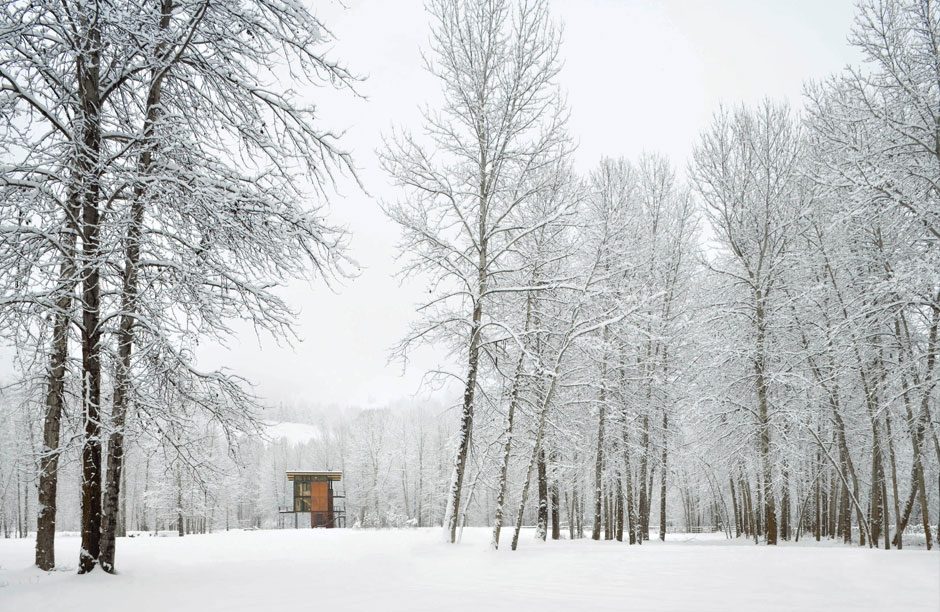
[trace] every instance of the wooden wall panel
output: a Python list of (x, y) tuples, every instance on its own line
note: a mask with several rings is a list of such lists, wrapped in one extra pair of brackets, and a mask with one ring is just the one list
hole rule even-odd
[(311, 482), (311, 491), (310, 495), (311, 507), (311, 526), (316, 527), (325, 526), (329, 519), (329, 482)]

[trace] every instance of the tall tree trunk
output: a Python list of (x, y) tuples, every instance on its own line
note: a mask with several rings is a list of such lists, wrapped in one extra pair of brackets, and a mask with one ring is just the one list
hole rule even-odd
[(623, 437), (623, 457), (625, 474), (624, 474), (626, 493), (626, 518), (629, 544), (636, 544), (637, 526), (633, 488), (633, 479), (629, 446), (629, 436), (626, 424), (624, 424), (622, 433)]
[(182, 469), (178, 467), (177, 470), (177, 497), (176, 501), (177, 521), (177, 527), (178, 537), (184, 537), (185, 533), (184, 528), (183, 501)]
[[(934, 385), (934, 372), (937, 361), (938, 341), (940, 334), (940, 305), (940, 293), (934, 299), (932, 324), (929, 332), (925, 370), (925, 375), (921, 391), (921, 412), (925, 417), (924, 422), (930, 423), (930, 399), (931, 391)], [(915, 454), (915, 461), (916, 469), (919, 473), (918, 478), (918, 487), (921, 491), (921, 502), (922, 520), (926, 541), (926, 546), (929, 551), (932, 547), (932, 541), (929, 518), (923, 460), (923, 456), (918, 445)], [(940, 519), (938, 519), (938, 531), (937, 536), (940, 540)], [(940, 446), (937, 446), (938, 461), (940, 459)], [(916, 435), (911, 439), (917, 439)], [(934, 443), (937, 444), (936, 437)]]
[[(637, 532), (636, 517), (633, 490), (633, 475), (631, 463), (628, 418), (628, 409), (625, 401), (621, 399), (621, 425), (622, 447), (626, 496), (626, 518), (629, 544), (635, 544)], [(620, 386), (624, 390), (626, 386), (626, 374), (624, 353), (621, 349), (619, 366)]]
[(623, 500), (622, 478), (618, 472), (616, 479), (615, 492), (615, 537), (617, 541), (622, 542), (623, 540), (624, 523)]
[(598, 418), (597, 441), (594, 471), (594, 514), (592, 532), (592, 540), (599, 540), (601, 534), (602, 486), (603, 455), (604, 435), (605, 407), (606, 399), (602, 387), (600, 404), (599, 405)]
[[(835, 427), (834, 435), (839, 447), (841, 473), (849, 475), (853, 484), (855, 500), (859, 495), (858, 480), (846, 439), (846, 430), (840, 408), (840, 394), (838, 384), (827, 382), (828, 377), (824, 376), (814, 359), (810, 358), (809, 363), (814, 380), (825, 391)], [(837, 515), (838, 519), (834, 529), (828, 530), (825, 521), (820, 530), (824, 536), (841, 535), (846, 543), (851, 542), (852, 535), (851, 524), (852, 505), (849, 494), (847, 482), (843, 479), (841, 483), (842, 491), (841, 497), (842, 503)], [(836, 366), (833, 354), (832, 327), (828, 316), (825, 317), (827, 336), (827, 358), (829, 371), (835, 371)], [(805, 334), (801, 330), (801, 339), (804, 350), (809, 351), (810, 346)], [(858, 522), (862, 523), (865, 519), (860, 507), (856, 506)], [(864, 546), (864, 534), (860, 528), (860, 541)], [(827, 498), (834, 498), (836, 493), (835, 488)], [(829, 512), (821, 514), (828, 520)]]
[(896, 459), (890, 415), (887, 409), (884, 416), (885, 420), (886, 435), (888, 444), (892, 484), (892, 492), (894, 511), (896, 534), (900, 534), (900, 520), (901, 522), (898, 479)]
[[(506, 439), (503, 450), (502, 462), (499, 480), (491, 544), (494, 549), (498, 549), (501, 529), (504, 517), (504, 506), (513, 437), (515, 412), (518, 404), (523, 380), (524, 370), (525, 346), (520, 348), (520, 354), (516, 364), (510, 396), (510, 404), (508, 409), (506, 431)], [(526, 304), (526, 318), (524, 328), (527, 336), (529, 331), (532, 313), (532, 306), (533, 296), (528, 294)]]
[(647, 481), (649, 462), (650, 443), (648, 405), (642, 419), (642, 433), (641, 444), (642, 448), (639, 472), (640, 487), (639, 496), (639, 531), (638, 538), (642, 541), (648, 540), (649, 532), (648, 500), (649, 492)]
[(869, 412), (873, 437), (872, 442), (872, 482), (870, 496), (870, 509), (869, 522), (872, 540), (871, 545), (877, 548), (882, 529), (882, 517), (884, 502), (882, 498), (882, 483), (884, 476), (880, 438), (880, 431), (873, 407), (869, 401)]
[(790, 513), (790, 494), (789, 471), (785, 460), (782, 467), (782, 488), (781, 505), (780, 528), (780, 536), (782, 540), (786, 541), (791, 538), (790, 525), (791, 518)]
[[(560, 525), (559, 486), (559, 480), (557, 471), (553, 471), (551, 490), (551, 517), (552, 540), (560, 540)], [(557, 470), (558, 461), (557, 452), (553, 451), (550, 456), (551, 458), (553, 469)]]
[[(822, 519), (821, 496), (821, 477), (816, 479), (815, 490), (815, 513), (814, 536), (817, 542), (821, 541), (822, 529)], [(822, 459), (818, 450), (816, 463), (820, 466), (820, 471), (822, 468)]]
[(424, 526), (423, 515), (423, 476), (424, 468), (423, 464), (424, 446), (424, 432), (423, 427), (419, 430), (418, 464), (417, 491), (416, 498), (417, 512), (417, 525), (419, 528)]
[(548, 493), (547, 470), (544, 445), (539, 449), (537, 471), (539, 501), (537, 519), (537, 529), (536, 538), (546, 541), (548, 526)]
[(882, 487), (883, 513), (882, 517), (883, 523), (883, 537), (885, 551), (890, 549), (890, 519), (887, 504), (887, 500), (888, 496), (886, 483), (887, 479), (883, 473), (881, 483)]
[[(825, 455), (833, 469), (839, 477), (842, 483), (847, 485), (846, 475), (839, 470), (838, 464), (825, 447), (816, 432), (809, 428), (808, 430), (813, 436), (817, 444), (820, 451)], [(871, 542), (869, 527), (869, 523), (863, 519), (859, 523), (860, 533), (860, 545), (864, 546), (865, 534), (869, 536), (868, 541)], [(835, 527), (835, 503), (829, 503), (829, 522), (828, 533), (833, 534)], [(857, 495), (852, 494), (851, 499), (857, 510), (860, 516), (864, 516)], [(832, 489), (830, 484), (830, 491)]]
[(667, 490), (667, 469), (668, 447), (668, 415), (664, 407), (663, 416), (663, 443), (661, 460), (660, 499), (660, 526), (659, 537), (661, 541), (665, 541), (666, 529), (666, 512)]
[[(117, 537), (126, 537), (127, 533), (127, 525), (128, 521), (127, 506), (128, 489), (127, 485), (128, 479), (126, 469), (122, 471), (121, 479), (122, 481), (120, 492), (119, 518), (117, 532)], [(126, 461), (126, 452), (125, 454), (125, 463)]]
[[(781, 539), (787, 542), (791, 537), (791, 517), (789, 463), (785, 454), (781, 461), (781, 500), (780, 521), (779, 530)], [(789, 439), (790, 429), (786, 423), (784, 426), (784, 437)]]
[(602, 500), (603, 532), (604, 540), (611, 540), (613, 536), (611, 525), (612, 521), (612, 514), (611, 499), (609, 493), (605, 490)]
[[(525, 511), (525, 505), (528, 500), (529, 494), (529, 486), (532, 481), (532, 474), (535, 470), (542, 444), (542, 435), (545, 430), (545, 421), (548, 410), (548, 403), (544, 402), (540, 411), (538, 427), (535, 436), (535, 445), (532, 449), (532, 456), (529, 460), (529, 466), (526, 470), (525, 482), (522, 486), (522, 495), (519, 496), (519, 509), (516, 515), (516, 528), (512, 535), (512, 550), (516, 550), (519, 545), (519, 533), (522, 529), (522, 522)], [(551, 389), (554, 390), (555, 384), (555, 377), (552, 376)], [(554, 394), (552, 390), (546, 395), (549, 397)]]
[[(125, 241), (125, 256), (121, 302), (121, 317), (117, 337), (118, 353), (113, 394), (112, 429), (108, 442), (107, 472), (100, 540), (100, 564), (106, 572), (115, 573), (115, 542), (118, 523), (119, 503), (124, 457), (124, 442), (127, 414), (131, 391), (131, 374), (135, 319), (137, 310), (138, 276), (141, 242), (145, 214), (146, 182), (152, 168), (156, 125), (159, 118), (163, 82), (167, 69), (159, 66), (153, 69), (146, 104), (146, 114), (143, 129), (142, 149), (137, 163), (139, 176), (135, 187), (130, 220)], [(161, 0), (160, 30), (165, 31), (169, 28), (173, 7), (173, 0)], [(165, 52), (162, 42), (156, 49), (156, 56), (161, 59)]]
[(13, 486), (15, 493), (15, 533), (17, 538), (21, 538), (25, 537), (24, 516), (22, 504), (23, 500), (23, 491), (21, 488), (22, 481), (23, 479), (21, 475), (22, 468), (18, 466), (12, 471), (15, 475), (15, 482)]
[(577, 502), (576, 485), (572, 487), (570, 499), (567, 492), (565, 493), (566, 503), (568, 511), (569, 533), (569, 539), (574, 540), (576, 536), (576, 508)]
[[(828, 503), (827, 508), (827, 516), (826, 527), (828, 536), (831, 538), (837, 537), (837, 521), (836, 516), (839, 496), (847, 496), (848, 492), (848, 487), (844, 486), (840, 488), (832, 486), (832, 479), (830, 479), (830, 485), (828, 494), (826, 498)], [(861, 505), (858, 503), (859, 516), (860, 525), (864, 524), (867, 528), (868, 523), (863, 512), (861, 512)], [(846, 535), (851, 536), (851, 523), (849, 522), (846, 526), (847, 531)], [(865, 537), (860, 535), (860, 542), (864, 545)], [(856, 494), (856, 500), (858, 499)], [(860, 532), (862, 531), (860, 526)]]
[(745, 501), (746, 513), (746, 518), (749, 534), (754, 540), (755, 544), (759, 544), (759, 535), (757, 527), (756, 512), (756, 508), (754, 507), (752, 494), (749, 479), (746, 473), (742, 473), (742, 480), (741, 487)]
[(729, 482), (732, 501), (735, 529), (735, 536), (736, 538), (740, 537), (742, 531), (741, 526), (741, 521), (739, 509), (739, 505), (735, 490), (734, 481), (733, 477), (729, 475)]
[(453, 472), (447, 506), (446, 517), (449, 541), (455, 543), (458, 523), (461, 494), (471, 438), (474, 412), (474, 402), (479, 356), (479, 339), (482, 317), (482, 307), (478, 298), (473, 310), (472, 326), (470, 336), (470, 346), (468, 355), (468, 374), (465, 388), (462, 412)]
[(477, 175), (478, 183), (476, 196), (479, 206), (476, 225), (478, 250), (478, 258), (476, 264), (478, 294), (473, 298), (468, 353), (468, 372), (464, 395), (462, 413), (453, 473), (445, 517), (448, 526), (450, 543), (455, 543), (459, 516), (461, 492), (472, 435), (474, 411), (474, 399), (477, 381), (483, 313), (483, 300), (487, 290), (489, 262), (488, 258), (490, 173), (488, 153), (490, 144), (484, 141), (479, 142), (479, 158), (477, 162)]
[[(514, 552), (517, 548), (530, 482), (537, 458), (542, 444), (545, 426), (547, 420), (549, 409), (554, 398), (558, 381), (558, 373), (570, 343), (580, 309), (580, 305), (573, 314), (569, 329), (556, 354), (550, 373), (550, 381), (544, 396), (540, 397), (539, 415), (533, 452), (529, 462), (521, 495), (511, 547)], [(581, 522), (579, 518), (579, 537), (583, 535)]]
[(756, 350), (754, 365), (758, 403), (758, 411), (760, 431), (760, 450), (762, 473), (762, 493), (764, 508), (764, 527), (767, 545), (776, 545), (778, 535), (773, 486), (771, 447), (771, 434), (769, 408), (768, 391), (766, 380), (765, 331), (764, 295), (761, 290), (756, 289), (756, 325), (757, 329)]
[[(43, 430), (43, 448), (40, 457), (37, 527), (35, 562), (40, 569), (50, 571), (55, 567), (54, 541), (56, 522), (58, 469), (60, 436), (68, 353), (68, 339), (73, 296), (74, 268), (69, 258), (74, 252), (76, 244), (76, 233), (73, 228), (63, 232), (62, 242), (65, 253), (60, 268), (60, 289), (62, 293), (57, 301), (53, 329), (53, 338), (49, 369)], [(72, 209), (77, 208), (77, 202), (71, 197)]]
[(82, 188), (82, 266), (81, 271), (82, 293), (82, 396), (84, 432), (81, 456), (82, 472), (81, 501), (81, 547), (78, 568), (80, 575), (93, 570), (98, 561), (101, 514), (101, 426), (100, 420), (101, 374), (100, 283), (100, 212), (99, 208), (101, 128), (99, 87), (101, 38), (97, 15), (92, 15), (87, 23), (81, 24), (88, 29), (77, 63), (80, 115), (82, 136), (77, 165)]
[(756, 525), (757, 533), (766, 534), (764, 527), (765, 523), (763, 499), (765, 488), (764, 490), (762, 475), (763, 470), (761, 468), (756, 475), (757, 479), (755, 490), (757, 494), (757, 502), (755, 506)]
[[(840, 489), (841, 493), (840, 497), (842, 501), (840, 512), (839, 525), (838, 529), (841, 533), (845, 543), (851, 543), (852, 539), (852, 505), (849, 496), (849, 488), (847, 482), (842, 481)], [(857, 482), (857, 478), (854, 474), (854, 468), (849, 457), (847, 448), (843, 448), (840, 453), (840, 462), (844, 474), (846, 469), (851, 468), (853, 476), (853, 482)], [(855, 488), (857, 496), (858, 488), (856, 484)], [(859, 518), (861, 521), (861, 514)]]
[(521, 354), (514, 379), (507, 419), (506, 436), (503, 452), (502, 462), (498, 484), (496, 504), (491, 544), (494, 549), (498, 549), (502, 524), (504, 516), (504, 506), (507, 487), (510, 458), (516, 405), (518, 400), (518, 391), (520, 383), (523, 358)]
[(926, 484), (923, 472), (922, 455), (920, 443), (925, 429), (923, 418), (927, 413), (922, 411), (920, 420), (915, 420), (909, 401), (906, 377), (902, 377), (902, 395), (906, 409), (907, 420), (909, 427), (914, 459), (910, 476), (911, 487), (907, 501), (898, 524), (898, 530), (895, 536), (894, 545), (900, 549), (902, 534), (907, 526), (916, 500), (920, 495), (922, 514), (926, 506), (924, 500), (926, 496)]
[(594, 520), (592, 534), (592, 540), (599, 540), (601, 533), (602, 475), (604, 459), (604, 434), (607, 396), (606, 392), (607, 364), (607, 344), (609, 331), (606, 325), (603, 330), (604, 352), (601, 367), (601, 373), (598, 417), (597, 444), (595, 459), (594, 498)]
[(542, 404), (540, 412), (535, 441), (532, 454), (527, 468), (522, 492), (520, 498), (515, 527), (511, 547), (513, 551), (517, 550), (519, 535), (521, 530), (529, 488), (541, 448), (543, 434), (549, 403), (553, 395), (556, 381), (556, 377), (554, 375), (551, 379), (550, 387), (545, 399)]

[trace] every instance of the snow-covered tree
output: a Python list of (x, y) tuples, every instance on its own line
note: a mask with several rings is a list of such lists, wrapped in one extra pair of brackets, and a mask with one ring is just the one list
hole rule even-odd
[(481, 366), (481, 353), (488, 344), (490, 332), (500, 329), (493, 320), (491, 303), (503, 288), (501, 280), (518, 240), (549, 221), (545, 219), (519, 227), (520, 212), (553, 177), (542, 170), (555, 166), (571, 149), (565, 131), (566, 114), (555, 80), (559, 69), (557, 28), (551, 22), (546, 1), (536, 0), (515, 3), (504, 0), (436, 0), (427, 5), (432, 18), (432, 45), (425, 66), (440, 82), (444, 95), (443, 108), (424, 111), (423, 136), (402, 132), (392, 136), (383, 155), (383, 166), (409, 197), (385, 206), (386, 214), (404, 230), (401, 251), (407, 257), (405, 274), (427, 274), (431, 298), (421, 309), (422, 319), (402, 344), (402, 352), (419, 342), (440, 342), (450, 347), (466, 364), (461, 419), (447, 512), (449, 541), (455, 541), (464, 482), (470, 449)]

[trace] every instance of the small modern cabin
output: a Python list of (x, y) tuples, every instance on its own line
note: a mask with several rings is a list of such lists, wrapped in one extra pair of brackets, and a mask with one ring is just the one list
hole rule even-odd
[(311, 528), (326, 528), (345, 527), (345, 507), (338, 507), (336, 500), (346, 497), (334, 489), (334, 483), (342, 481), (342, 472), (334, 471), (286, 471), (287, 480), (293, 483), (293, 504), (291, 508), (281, 512), (295, 514), (294, 522), (296, 527), (298, 514), (310, 513)]

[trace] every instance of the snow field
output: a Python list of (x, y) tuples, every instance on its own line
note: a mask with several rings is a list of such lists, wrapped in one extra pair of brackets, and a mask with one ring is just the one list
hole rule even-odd
[(919, 549), (887, 552), (840, 546), (784, 545), (775, 549), (707, 536), (675, 535), (673, 541), (640, 546), (585, 540), (540, 543), (524, 532), (518, 552), (509, 551), (509, 536), (498, 553), (487, 549), (489, 529), (466, 529), (462, 543), (454, 547), (442, 543), (441, 530), (321, 530), (233, 531), (201, 536), (121, 538), (117, 558), (121, 574), (113, 577), (98, 570), (84, 577), (74, 573), (79, 537), (57, 537), (56, 554), (63, 571), (45, 573), (31, 566), (34, 540), (0, 540), (0, 612), (220, 611), (357, 610), (402, 611), (538, 610), (542, 612), (581, 610), (698, 611), (940, 611), (940, 554)]

